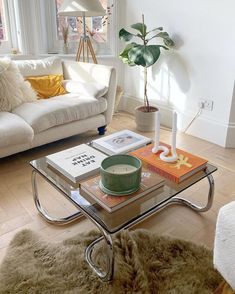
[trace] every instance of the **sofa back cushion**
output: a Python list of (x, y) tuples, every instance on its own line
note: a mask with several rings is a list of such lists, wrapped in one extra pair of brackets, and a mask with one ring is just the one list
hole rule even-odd
[(63, 73), (62, 62), (60, 58), (56, 57), (48, 57), (48, 58), (37, 60), (15, 60), (14, 62), (18, 67), (21, 73), (24, 77), (40, 76), (49, 75), (63, 75)]
[(56, 96), (62, 95), (67, 93), (62, 85), (63, 77), (62, 75), (44, 75), (46, 76), (28, 77), (24, 78), (30, 83), (32, 87), (37, 93), (38, 98), (45, 99)]
[(10, 59), (4, 58), (0, 60), (0, 111), (4, 111), (11, 112), (15, 108), (25, 102), (29, 102), (37, 100), (37, 95), (35, 91), (30, 86), (29, 82), (25, 81), (19, 70), (13, 62)]
[(102, 97), (107, 93), (108, 89), (109, 88), (105, 86), (98, 83), (90, 83), (78, 81), (70, 80), (65, 80), (63, 81), (62, 82), (63, 86), (68, 93), (75, 93), (94, 97), (98, 99), (98, 98)]

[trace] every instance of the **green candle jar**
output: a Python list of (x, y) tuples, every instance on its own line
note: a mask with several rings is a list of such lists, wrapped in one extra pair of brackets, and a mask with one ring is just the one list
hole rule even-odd
[(127, 195), (132, 193), (136, 191), (140, 188), (141, 176), (142, 163), (139, 159), (133, 156), (120, 154), (121, 155), (116, 155), (110, 156), (104, 159), (101, 164), (100, 173), (101, 178), (100, 185), (101, 190), (106, 193), (112, 195)]

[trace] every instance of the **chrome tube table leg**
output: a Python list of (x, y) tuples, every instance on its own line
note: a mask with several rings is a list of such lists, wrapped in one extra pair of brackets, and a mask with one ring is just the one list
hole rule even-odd
[[(112, 280), (114, 268), (114, 258), (113, 243), (111, 235), (106, 232), (102, 229), (100, 228), (101, 231), (103, 235), (99, 238), (95, 240), (86, 248), (85, 253), (85, 258), (91, 268), (92, 268), (102, 281), (107, 282), (111, 280)], [(107, 270), (106, 272), (95, 264), (92, 258), (92, 253), (95, 245), (101, 241), (104, 240), (107, 244)]]
[(207, 177), (209, 184), (209, 189), (207, 201), (206, 205), (201, 207), (184, 198), (176, 196), (160, 204), (152, 210), (141, 216), (130, 224), (129, 224), (124, 228), (127, 229), (137, 224), (146, 219), (155, 213), (165, 208), (170, 205), (177, 204), (185, 205), (198, 212), (204, 212), (208, 211), (211, 207), (213, 203), (214, 193), (214, 180), (212, 176), (213, 175), (208, 175)]
[(207, 177), (209, 184), (209, 190), (208, 195), (207, 202), (205, 206), (200, 206), (196, 205), (190, 201), (184, 198), (175, 196), (167, 202), (167, 205), (174, 204), (182, 204), (188, 206), (195, 211), (200, 212), (204, 212), (208, 211), (211, 207), (213, 203), (214, 193), (214, 180), (212, 176), (213, 175), (208, 175)]
[[(34, 201), (37, 209), (40, 215), (48, 222), (53, 224), (62, 225), (69, 223), (84, 215), (94, 223), (98, 227), (102, 234), (102, 236), (94, 241), (86, 248), (85, 253), (85, 258), (89, 265), (103, 281), (109, 281), (112, 279), (114, 267), (114, 260), (113, 243), (111, 235), (106, 232), (95, 220), (91, 219), (89, 215), (84, 211), (80, 212), (80, 211), (72, 215), (62, 218), (54, 218), (49, 215), (43, 207), (38, 196), (37, 179), (37, 171), (33, 169), (32, 174), (32, 186)], [(107, 244), (107, 267), (108, 267), (106, 272), (104, 271), (95, 264), (92, 259), (92, 254), (94, 247), (97, 243), (101, 241), (101, 240), (105, 240)]]
[(53, 224), (62, 225), (69, 223), (81, 217), (82, 215), (80, 211), (77, 212), (77, 213), (70, 215), (66, 217), (61, 218), (57, 218), (51, 217), (43, 207), (41, 204), (38, 194), (37, 181), (37, 173), (34, 169), (32, 172), (32, 188), (34, 201), (37, 209), (40, 215), (48, 222)]
[[(103, 236), (97, 239), (90, 244), (86, 249), (85, 253), (85, 257), (88, 263), (91, 267), (96, 273), (103, 281), (110, 281), (112, 278), (113, 274), (114, 262), (114, 258), (113, 245), (111, 235), (110, 235), (102, 229), (102, 228), (99, 224), (95, 222), (95, 223), (99, 228), (103, 235)], [(212, 176), (213, 175), (208, 175), (207, 177), (209, 184), (209, 190), (208, 195), (207, 202), (205, 206), (198, 206), (186, 199), (179, 197), (176, 196), (159, 206), (155, 211), (162, 209), (172, 204), (182, 204), (188, 206), (192, 209), (198, 212), (204, 212), (210, 209), (212, 205), (213, 201), (214, 193), (214, 180)], [(94, 248), (95, 245), (103, 239), (106, 241), (108, 248), (107, 256), (108, 260), (108, 269), (106, 273), (103, 272), (100, 268), (95, 265), (92, 259), (92, 252)], [(134, 221), (131, 225), (135, 225)], [(144, 219), (148, 216), (146, 215), (145, 215)], [(131, 226), (126, 226), (126, 228), (130, 227)], [(139, 218), (140, 222), (141, 218)]]

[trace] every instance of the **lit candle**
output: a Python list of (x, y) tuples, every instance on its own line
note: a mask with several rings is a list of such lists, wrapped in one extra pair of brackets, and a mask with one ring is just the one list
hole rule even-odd
[(108, 173), (119, 174), (126, 174), (131, 173), (137, 170), (138, 169), (134, 166), (127, 164), (115, 164), (117, 165), (113, 165), (106, 168), (105, 171), (110, 172)]
[(155, 139), (154, 146), (152, 150), (153, 153), (157, 153), (159, 149), (160, 133), (160, 124), (161, 116), (160, 111), (156, 111), (155, 118)]

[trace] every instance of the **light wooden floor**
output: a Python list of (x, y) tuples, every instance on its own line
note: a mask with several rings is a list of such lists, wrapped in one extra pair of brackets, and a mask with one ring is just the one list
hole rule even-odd
[[(83, 218), (75, 223), (65, 226), (54, 226), (47, 223), (39, 216), (33, 202), (31, 184), (31, 169), (29, 165), (29, 161), (54, 152), (88, 141), (98, 135), (94, 131), (57, 142), (15, 155), (0, 160), (0, 262), (6, 251), (7, 246), (15, 233), (22, 229), (29, 228), (38, 232), (47, 238), (53, 241), (59, 241), (80, 232), (84, 232), (94, 228), (90, 221)], [(197, 214), (188, 208), (179, 206), (172, 206), (153, 216), (135, 227), (148, 229), (153, 232), (187, 240), (213, 247), (216, 219), (219, 208), (225, 204), (235, 199), (235, 149), (225, 149), (218, 146), (185, 134), (179, 134), (177, 140), (178, 147), (206, 158), (218, 167), (218, 171), (214, 175), (216, 187), (214, 204), (211, 210), (203, 214)], [(41, 182), (41, 192), (50, 213), (61, 216), (75, 211), (75, 208), (45, 183)], [(108, 133), (123, 129), (135, 130), (135, 124), (131, 115), (123, 113), (115, 114), (112, 124), (108, 128)], [(185, 192), (185, 196), (196, 201), (204, 201), (207, 194), (208, 183), (206, 179)], [(170, 143), (170, 131), (161, 129), (161, 140)], [(154, 133), (144, 133), (144, 135), (153, 137)]]

